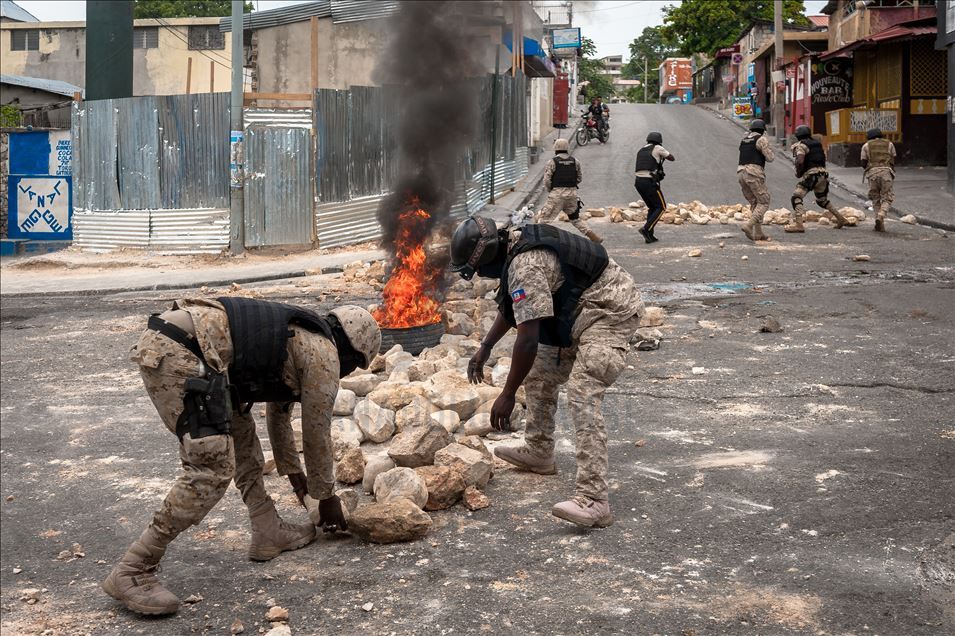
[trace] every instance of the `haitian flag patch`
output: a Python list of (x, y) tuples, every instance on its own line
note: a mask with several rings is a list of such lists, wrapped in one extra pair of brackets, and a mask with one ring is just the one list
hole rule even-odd
[(512, 301), (515, 303), (521, 302), (522, 300), (526, 299), (526, 295), (523, 289), (518, 289), (511, 293)]

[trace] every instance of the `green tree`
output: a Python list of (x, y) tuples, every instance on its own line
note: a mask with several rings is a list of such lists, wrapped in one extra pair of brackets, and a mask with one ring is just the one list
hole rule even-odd
[[(231, 15), (231, 0), (135, 0), (134, 19), (153, 18), (206, 17), (225, 17)], [(253, 3), (247, 0), (244, 5), (244, 10), (247, 14), (253, 10)]]
[[(773, 0), (683, 0), (679, 6), (670, 5), (664, 8), (664, 23), (662, 34), (665, 39), (676, 44), (677, 52), (683, 55), (690, 55), (694, 53), (711, 53), (717, 49), (730, 45), (753, 20), (773, 20)], [(808, 26), (803, 0), (783, 0), (783, 26)]]
[(609, 76), (601, 73), (604, 68), (603, 62), (594, 57), (596, 53), (596, 46), (591, 39), (583, 37), (581, 41), (581, 57), (578, 63), (579, 82), (588, 82), (584, 89), (584, 94), (588, 100), (598, 96), (608, 101), (614, 93), (613, 83)]
[[(657, 100), (659, 93), (659, 74), (657, 70), (662, 61), (676, 52), (674, 47), (664, 36), (662, 27), (658, 26), (646, 27), (640, 36), (632, 41), (629, 46), (630, 54), (630, 60), (621, 68), (621, 76), (626, 79), (636, 79), (647, 82), (646, 95), (647, 101), (652, 103)], [(628, 88), (627, 95), (627, 101), (644, 102), (644, 91), (642, 86)], [(644, 67), (647, 71), (645, 79), (644, 75)]]

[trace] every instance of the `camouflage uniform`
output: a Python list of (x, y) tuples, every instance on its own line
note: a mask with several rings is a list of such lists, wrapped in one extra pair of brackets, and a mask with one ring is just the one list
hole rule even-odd
[[(231, 434), (206, 436), (196, 440), (185, 434), (179, 449), (183, 469), (151, 523), (169, 542), (181, 532), (202, 520), (222, 496), (233, 479), (249, 509), (269, 498), (262, 479), (263, 455), (252, 416), (234, 410), (231, 421)], [(332, 496), (334, 484), (330, 418), (338, 384), (338, 354), (334, 343), (322, 336), (292, 325), (288, 344), (289, 355), (284, 370), (284, 379), (288, 386), (300, 392), (303, 412), (303, 438), (310, 494), (318, 500)], [(201, 361), (183, 346), (152, 330), (146, 330), (131, 353), (131, 359), (139, 364), (145, 387), (164, 424), (173, 434), (183, 407), (183, 386), (186, 379), (202, 376)], [(186, 310), (192, 318), (196, 337), (208, 365), (218, 371), (227, 369), (232, 360), (233, 352), (227, 316), (221, 304), (214, 300), (188, 299), (175, 302), (174, 308)], [(280, 457), (287, 472), (297, 472), (298, 462), (287, 414), (275, 407), (268, 409), (272, 416), (285, 415), (268, 427), (279, 434), (272, 441), (278, 464)], [(294, 465), (290, 458), (295, 453)]]
[[(829, 192), (828, 173), (825, 167), (815, 167), (809, 169), (801, 176), (793, 193), (793, 197), (799, 199), (800, 203), (794, 205), (794, 222), (801, 224), (806, 211), (805, 207), (801, 201), (811, 190), (813, 192), (817, 205), (824, 209), (836, 219), (840, 218), (841, 216), (834, 204), (828, 199)], [(797, 142), (792, 147), (794, 163), (798, 163), (800, 159), (804, 160), (809, 150), (807, 146), (801, 142)]]
[[(570, 415), (576, 430), (576, 455), (577, 463), (576, 494), (598, 501), (608, 501), (607, 470), (607, 436), (601, 411), (602, 398), (607, 388), (613, 384), (624, 367), (630, 339), (637, 328), (643, 305), (633, 279), (612, 259), (599, 279), (582, 294), (572, 334), (573, 346), (561, 349), (540, 344), (535, 362), (524, 383), (527, 395), (527, 408), (525, 440), (530, 450), (542, 456), (552, 456), (555, 448), (555, 416), (560, 385), (566, 384)], [(516, 324), (554, 316), (552, 294), (564, 283), (557, 255), (547, 249), (535, 249), (516, 256), (508, 268), (508, 292), (523, 290), (522, 299), (513, 303)], [(515, 231), (511, 237), (511, 244), (520, 236)]]
[[(555, 170), (555, 161), (551, 158), (545, 167), (544, 186), (549, 192), (546, 202), (537, 215), (535, 220), (539, 223), (552, 223), (557, 217), (560, 212), (564, 212), (569, 217), (577, 211), (578, 196), (577, 187), (561, 187), (551, 188), (552, 180)], [(586, 234), (591, 231), (588, 225), (581, 219), (570, 219), (570, 223), (581, 233)], [(582, 179), (580, 162), (576, 160), (577, 168), (577, 183), (579, 184)]]
[[(745, 199), (750, 203), (751, 217), (756, 223), (762, 223), (765, 212), (769, 209), (770, 201), (770, 194), (766, 184), (765, 172), (763, 167), (757, 164), (738, 165), (737, 171), (738, 179)], [(774, 158), (774, 153), (766, 135), (761, 134), (756, 142), (756, 148), (764, 155), (766, 162), (772, 162)]]
[[(869, 184), (869, 190), (868, 195), (878, 219), (884, 220), (889, 209), (894, 201), (894, 181), (895, 173), (893, 167), (883, 166), (871, 166), (863, 173)], [(860, 159), (864, 162), (869, 160), (869, 141), (862, 147)], [(894, 163), (896, 155), (896, 150), (893, 142), (888, 142), (888, 152)]]

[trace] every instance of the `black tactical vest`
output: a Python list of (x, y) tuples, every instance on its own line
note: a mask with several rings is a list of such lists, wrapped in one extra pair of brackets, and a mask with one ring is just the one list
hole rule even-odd
[(511, 261), (518, 255), (533, 249), (545, 248), (555, 252), (559, 261), (564, 282), (552, 296), (555, 316), (541, 320), (539, 343), (560, 347), (569, 347), (572, 343), (571, 334), (577, 314), (577, 307), (582, 295), (602, 274), (609, 262), (609, 257), (605, 248), (587, 239), (547, 224), (529, 224), (523, 228), (521, 238), (510, 251), (501, 274), (501, 281), (496, 300), (500, 311), (509, 325), (516, 326), (513, 309), (513, 300), (508, 291), (508, 271)]
[(813, 137), (802, 141), (803, 144), (807, 146), (808, 151), (803, 164), (805, 171), (814, 168), (826, 168), (826, 156), (821, 142)]
[(551, 180), (551, 187), (555, 188), (560, 187), (577, 187), (577, 160), (564, 153), (560, 153), (555, 156), (553, 160), (555, 164), (555, 170)]
[(765, 157), (761, 151), (757, 148), (756, 143), (763, 134), (748, 134), (741, 142), (739, 148), (739, 158), (738, 165), (750, 165), (754, 164), (759, 166), (764, 167), (766, 162)]
[(292, 305), (244, 298), (222, 297), (217, 299), (225, 308), (229, 324), (233, 349), (233, 361), (229, 368), (230, 384), (235, 388), (239, 403), (266, 402), (291, 402), (300, 399), (296, 392), (283, 382), (283, 372), (287, 356), (287, 341), (291, 334), (289, 326), (293, 324), (323, 335), (334, 342), (331, 326), (326, 318), (310, 310)]
[(654, 144), (648, 144), (641, 148), (637, 153), (635, 171), (648, 171), (652, 172), (659, 169), (662, 165), (662, 162), (658, 162), (653, 156), (653, 151), (656, 145)]

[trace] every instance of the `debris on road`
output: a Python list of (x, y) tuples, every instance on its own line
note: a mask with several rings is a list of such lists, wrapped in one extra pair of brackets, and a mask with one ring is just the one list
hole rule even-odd
[(861, 254), (853, 256), (852, 260), (856, 262), (867, 262), (871, 260), (870, 256), (866, 254)]
[(386, 503), (376, 503), (359, 507), (348, 520), (350, 531), (366, 541), (385, 544), (415, 540), (425, 536), (432, 526), (431, 517), (413, 502), (403, 497), (399, 497)]
[(205, 598), (200, 594), (191, 594), (190, 596), (183, 600), (183, 604), (195, 604), (201, 602)]
[(230, 634), (235, 635), (241, 634), (246, 630), (243, 624), (240, 619), (235, 619), (230, 628)]
[(779, 333), (783, 331), (782, 326), (776, 318), (772, 316), (765, 316), (762, 323), (759, 331), (763, 333)]
[(465, 490), (463, 496), (464, 504), (468, 510), (474, 511), (486, 508), (490, 505), (490, 500), (484, 493), (473, 486), (468, 486)]
[(694, 249), (687, 253), (689, 257), (701, 257), (703, 253), (701, 249)]
[(361, 606), (361, 609), (366, 612), (371, 612), (374, 608), (374, 604), (371, 602), (367, 602)]
[(269, 622), (287, 622), (289, 617), (289, 610), (281, 606), (276, 605), (269, 608), (266, 617)]
[(900, 220), (903, 223), (914, 225), (918, 223), (918, 220), (916, 216), (912, 214), (908, 214), (901, 217)]

